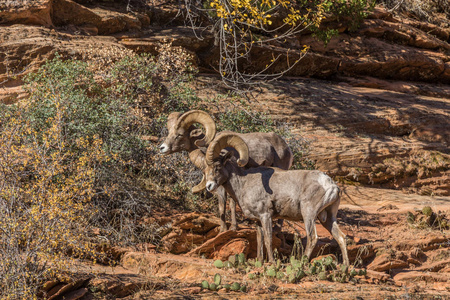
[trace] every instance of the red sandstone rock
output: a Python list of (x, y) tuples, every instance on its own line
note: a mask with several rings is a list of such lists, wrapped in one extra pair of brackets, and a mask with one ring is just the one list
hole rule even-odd
[(412, 284), (416, 283), (420, 281), (433, 282), (443, 282), (448, 283), (450, 280), (450, 274), (436, 273), (427, 273), (415, 271), (405, 271), (394, 276), (393, 280), (397, 285), (408, 284)]
[(21, 1), (3, 1), (0, 4), (0, 24), (3, 25), (21, 24), (34, 25), (39, 25), (49, 27), (52, 25), (50, 14), (52, 1), (50, 0), (23, 0)]
[(214, 259), (227, 260), (229, 256), (237, 254), (243, 253), (247, 255), (249, 251), (249, 241), (245, 239), (241, 238), (237, 238), (239, 239), (234, 239), (220, 248), (220, 250), (214, 253), (213, 258)]
[(88, 292), (88, 289), (86, 288), (82, 288), (68, 293), (63, 296), (63, 299), (66, 300), (75, 300), (80, 299), (85, 296)]
[(369, 264), (367, 268), (371, 270), (379, 272), (388, 271), (392, 269), (396, 269), (401, 268), (408, 267), (409, 264), (405, 261), (393, 258), (388, 254), (382, 254), (378, 256), (377, 256), (371, 264)]

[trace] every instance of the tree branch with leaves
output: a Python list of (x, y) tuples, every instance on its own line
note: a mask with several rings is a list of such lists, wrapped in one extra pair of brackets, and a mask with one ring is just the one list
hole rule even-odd
[[(345, 13), (357, 11), (362, 12), (372, 7), (373, 0), (339, 0), (335, 1), (327, 0), (208, 0), (200, 5), (189, 0), (185, 0), (187, 19), (193, 28), (200, 28), (199, 20), (208, 20), (209, 25), (215, 36), (215, 44), (219, 49), (220, 57), (216, 67), (225, 84), (232, 89), (238, 91), (245, 90), (258, 83), (279, 78), (291, 70), (305, 55), (309, 48), (307, 45), (291, 46), (297, 44), (294, 40), (304, 33), (313, 33), (327, 43), (333, 34), (338, 33), (323, 26), (325, 18), (334, 14)], [(250, 60), (255, 48), (266, 49), (281, 44), (284, 47), (278, 47), (264, 67), (254, 71), (246, 70), (245, 66)], [(284, 59), (286, 61), (284, 70), (274, 67)]]

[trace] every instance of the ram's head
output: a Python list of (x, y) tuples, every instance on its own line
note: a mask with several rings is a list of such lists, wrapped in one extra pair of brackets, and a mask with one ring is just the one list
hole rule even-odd
[[(182, 114), (178, 112), (171, 113), (168, 118), (167, 126), (168, 130), (168, 135), (160, 146), (160, 153), (165, 155), (185, 150), (189, 152), (189, 156), (192, 163), (199, 169), (204, 170), (206, 166), (204, 150), (200, 149), (207, 146), (213, 140), (216, 133), (216, 128), (215, 123), (211, 116), (205, 112), (200, 110), (194, 110)], [(196, 186), (191, 190), (195, 193), (199, 192), (205, 188), (204, 176), (201, 183)], [(197, 123), (203, 126), (205, 132), (192, 126)]]
[(243, 167), (248, 163), (249, 157), (249, 152), (248, 147), (244, 140), (235, 134), (233, 133), (228, 133), (217, 136), (209, 145), (205, 155), (205, 161), (206, 167), (204, 170), (204, 176), (202, 182), (197, 186), (201, 188), (203, 183), (207, 190), (211, 192), (215, 190), (227, 180), (229, 176), (229, 172), (226, 165), (230, 160), (234, 160), (232, 151), (227, 151), (225, 154), (221, 151), (227, 148), (234, 148), (240, 156), (237, 160), (237, 164), (239, 167)]
[[(167, 124), (168, 130), (168, 135), (160, 146), (160, 153), (165, 155), (185, 150), (190, 151), (194, 150), (199, 147), (205, 147), (212, 141), (216, 133), (216, 128), (214, 120), (206, 112), (198, 110), (193, 110), (183, 114), (176, 112), (169, 115)], [(196, 123), (201, 124), (204, 128), (205, 132), (203, 133), (201, 129), (196, 129), (193, 125)]]

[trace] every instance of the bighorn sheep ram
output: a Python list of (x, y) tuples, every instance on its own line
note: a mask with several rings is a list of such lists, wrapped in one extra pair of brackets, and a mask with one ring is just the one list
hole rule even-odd
[[(263, 260), (263, 241), (266, 248), (269, 261), (273, 261), (272, 242), (272, 218), (280, 218), (295, 221), (304, 220), (307, 238), (305, 253), (309, 259), (317, 241), (315, 221), (317, 217), (321, 223), (332, 235), (339, 245), (343, 256), (344, 264), (349, 265), (345, 237), (338, 226), (336, 218), (340, 201), (339, 188), (328, 175), (316, 170), (292, 170), (288, 171), (269, 167), (261, 167), (249, 169), (241, 168), (249, 162), (249, 148), (246, 142), (236, 134), (222, 134), (212, 141), (206, 151), (205, 159), (207, 166), (204, 172), (207, 180), (206, 189), (211, 192), (223, 185), (226, 191), (240, 206), (244, 215), (260, 222), (257, 226), (258, 246), (258, 259)], [(237, 160), (229, 155), (220, 155), (221, 150), (227, 147), (232, 147), (240, 154)]]
[[(169, 114), (167, 125), (168, 131), (168, 135), (160, 147), (161, 154), (169, 154), (185, 150), (189, 152), (190, 159), (194, 165), (202, 170), (206, 168), (204, 147), (209, 145), (217, 133), (215, 123), (211, 116), (205, 112), (200, 110), (194, 110), (182, 114), (178, 112)], [(289, 169), (293, 161), (293, 155), (289, 147), (283, 139), (274, 133), (249, 133), (245, 134), (237, 134), (245, 141), (248, 146), (248, 150), (249, 160), (246, 166), (248, 168), (263, 166), (271, 166), (278, 167), (282, 169)], [(226, 197), (226, 190), (222, 187), (218, 187), (215, 192), (218, 195), (220, 220), (220, 232), (227, 231), (225, 220)], [(233, 198), (230, 202), (231, 216), (231, 230), (237, 230), (236, 213), (236, 204)], [(198, 192), (204, 189), (206, 181), (204, 176), (202, 182), (192, 188), (193, 192)], [(204, 127), (205, 133), (193, 126), (197, 122)], [(223, 131), (217, 135), (223, 134)]]

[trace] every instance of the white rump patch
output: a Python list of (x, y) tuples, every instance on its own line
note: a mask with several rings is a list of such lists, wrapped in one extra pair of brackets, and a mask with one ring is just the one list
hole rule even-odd
[(318, 178), (318, 183), (323, 187), (325, 191), (327, 191), (334, 186), (334, 184), (331, 178), (327, 175), (323, 173), (321, 173)]
[(326, 205), (334, 201), (339, 190), (337, 186), (329, 176), (323, 173), (321, 173), (318, 178), (318, 183), (324, 188), (325, 194), (323, 197), (324, 204)]

